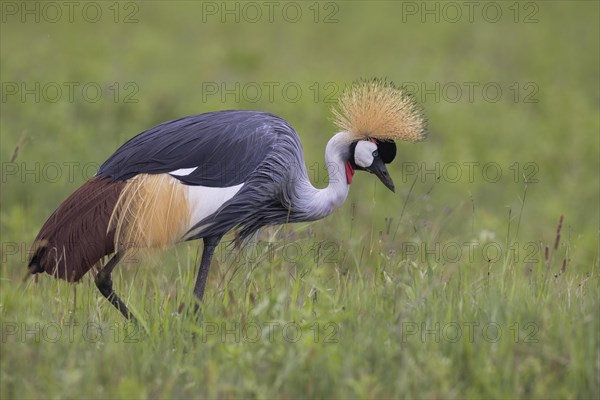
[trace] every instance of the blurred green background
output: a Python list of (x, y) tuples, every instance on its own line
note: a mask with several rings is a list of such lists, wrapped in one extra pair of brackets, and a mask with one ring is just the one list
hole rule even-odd
[[(597, 397), (600, 350), (598, 346), (599, 110), (599, 3), (579, 1), (525, 2), (210, 2), (174, 1), (44, 3), (4, 1), (2, 7), (0, 76), (2, 84), (0, 131), (2, 172), (0, 204), (2, 246), (0, 315), (3, 323), (63, 321), (71, 306), (80, 319), (90, 318), (88, 306), (101, 307), (94, 317), (117, 321), (119, 316), (97, 297), (92, 282), (83, 283), (83, 307), (72, 306), (72, 287), (53, 282), (45, 275), (24, 290), (16, 287), (24, 272), (29, 245), (50, 212), (128, 138), (158, 123), (188, 115), (222, 109), (257, 109), (277, 114), (293, 124), (303, 143), (309, 173), (317, 187), (327, 185), (323, 156), (326, 142), (335, 131), (329, 110), (345, 86), (358, 78), (384, 77), (406, 87), (422, 105), (429, 120), (429, 140), (416, 144), (400, 143), (398, 157), (390, 169), (398, 193), (389, 193), (372, 175), (356, 174), (347, 203), (324, 222), (286, 227), (289, 236), (336, 244), (336, 263), (323, 273), (307, 267), (299, 285), (287, 275), (290, 262), (281, 256), (249, 277), (241, 270), (231, 279), (253, 283), (257, 297), (285, 309), (280, 318), (308, 320), (316, 315), (354, 329), (337, 346), (237, 346), (235, 352), (221, 342), (205, 353), (201, 345), (190, 350), (183, 338), (164, 344), (157, 327), (149, 350), (123, 350), (123, 343), (105, 343), (94, 350), (104, 356), (89, 356), (89, 342), (75, 347), (90, 357), (85, 368), (131, 353), (116, 372), (87, 377), (69, 342), (31, 348), (28, 340), (2, 339), (2, 397), (81, 395), (83, 388), (101, 387), (100, 396), (320, 396), (447, 397), (526, 396)], [(490, 344), (476, 350), (435, 343), (437, 354), (422, 343), (387, 348), (399, 322), (435, 315), (443, 321), (504, 317), (503, 323), (518, 320), (519, 305), (544, 321), (545, 347), (516, 351), (508, 344), (493, 357), (487, 357)], [(168, 252), (136, 270), (123, 268), (122, 292), (147, 273), (159, 281), (129, 296), (138, 301), (153, 291), (177, 307), (166, 288), (182, 273), (159, 265), (194, 264), (195, 244), (185, 244), (176, 255)], [(221, 278), (230, 269), (222, 263), (213, 266), (211, 285), (215, 298), (206, 314), (217, 320), (239, 320), (253, 315), (263, 321), (273, 317), (269, 310), (257, 312), (248, 290), (236, 298)], [(473, 313), (466, 316), (450, 298), (474, 299), (484, 291), (489, 307), (471, 304)], [(473, 285), (459, 285), (438, 304), (425, 298), (470, 275)], [(179, 373), (161, 367), (162, 351), (178, 348)], [(335, 297), (307, 307), (310, 288), (320, 284)], [(553, 248), (559, 216), (564, 216), (560, 246), (552, 264), (544, 256), (544, 247)], [(502, 284), (494, 296), (480, 286), (491, 271)], [(590, 292), (575, 313), (571, 308), (571, 297), (587, 283)], [(501, 245), (501, 254), (491, 262), (481, 250), (485, 241)], [(336, 270), (351, 279), (344, 290), (329, 283)], [(464, 252), (456, 259), (435, 247), (456, 243)], [(294, 370), (286, 362), (301, 354), (315, 357)], [(421, 268), (423, 282), (405, 279), (410, 268)], [(476, 257), (469, 257), (465, 243), (477, 241)], [(542, 287), (532, 285), (530, 271), (539, 271)], [(396, 288), (381, 300), (374, 300), (388, 284)], [(30, 387), (31, 367), (42, 376)], [(47, 369), (57, 361), (64, 376)], [(527, 363), (523, 371), (504, 362)], [(161, 307), (154, 318), (170, 319)], [(300, 319), (296, 313), (309, 307), (311, 312)], [(419, 250), (414, 254), (403, 243), (413, 243)], [(494, 367), (504, 370), (495, 384)], [(333, 316), (344, 308), (344, 323)], [(267, 295), (260, 284), (274, 285)], [(414, 374), (429, 375), (430, 384)], [(584, 327), (572, 322), (576, 313)], [(196, 379), (198, 386), (183, 385)]]

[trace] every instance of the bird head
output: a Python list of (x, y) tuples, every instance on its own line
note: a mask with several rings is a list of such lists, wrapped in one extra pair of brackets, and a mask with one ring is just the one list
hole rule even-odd
[(409, 141), (413, 142), (423, 140), (426, 135), (426, 120), (420, 107), (406, 91), (385, 80), (377, 79), (359, 81), (346, 88), (339, 99), (338, 105), (332, 109), (335, 124), (343, 131), (350, 145), (350, 158), (347, 163), (347, 175), (351, 175), (352, 170), (364, 170), (376, 175), (386, 187), (394, 192), (395, 188), (385, 164), (391, 163), (396, 155), (396, 140)]
[(388, 140), (362, 140), (351, 143), (351, 156), (349, 163), (354, 170), (364, 170), (377, 176), (385, 186), (393, 192), (395, 192), (395, 187), (392, 179), (389, 174), (385, 165), (393, 161), (396, 154), (396, 145), (394, 141)]

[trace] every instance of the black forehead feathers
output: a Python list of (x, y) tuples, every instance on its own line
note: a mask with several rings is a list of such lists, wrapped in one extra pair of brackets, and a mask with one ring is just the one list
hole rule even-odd
[(395, 158), (397, 150), (395, 142), (392, 140), (376, 140), (379, 155), (383, 162), (387, 164), (391, 163)]
[[(377, 146), (377, 150), (380, 157), (384, 163), (388, 164), (392, 162), (395, 158), (397, 151), (396, 143), (392, 140), (384, 140), (372, 139)], [(355, 154), (355, 150), (357, 145), (359, 141), (354, 141), (356, 142), (351, 143), (350, 148), (351, 154), (353, 155)], [(351, 161), (354, 162), (354, 155)]]

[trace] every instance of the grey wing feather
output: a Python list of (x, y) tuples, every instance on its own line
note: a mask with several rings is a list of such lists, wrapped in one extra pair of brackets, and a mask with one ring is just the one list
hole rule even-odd
[[(252, 173), (274, 147), (280, 134), (296, 135), (294, 130), (281, 118), (264, 112), (228, 110), (196, 115), (160, 124), (132, 138), (121, 147), (101, 166), (97, 175), (101, 177), (108, 177), (112, 180), (125, 180), (141, 173), (154, 174), (167, 173), (180, 169), (196, 168), (191, 174), (183, 176), (173, 176), (186, 184), (213, 187), (224, 187), (237, 185), (246, 181)], [(287, 129), (278, 129), (283, 126)]]
[(289, 193), (295, 190), (298, 182), (308, 182), (301, 143), (296, 134), (292, 135), (283, 135), (249, 179), (237, 194), (227, 202), (214, 214), (197, 223), (190, 231), (194, 231), (201, 226), (207, 226), (195, 235), (189, 237), (189, 240), (202, 237), (222, 234), (237, 227), (240, 240), (246, 239), (255, 231), (266, 225), (281, 224), (309, 219), (292, 212)]

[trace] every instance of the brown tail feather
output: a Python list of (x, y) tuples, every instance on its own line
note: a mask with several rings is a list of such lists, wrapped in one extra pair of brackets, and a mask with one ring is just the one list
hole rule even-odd
[(80, 187), (59, 206), (49, 218), (39, 232), (34, 243), (35, 251), (29, 262), (29, 270), (33, 273), (39, 273), (44, 271), (56, 277), (70, 281), (78, 281), (95, 264), (104, 256), (114, 252), (114, 230), (107, 232), (110, 218), (119, 196), (125, 185), (123, 181), (111, 182), (107, 179), (92, 178)]

